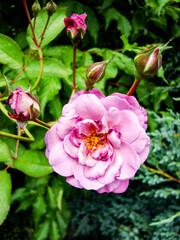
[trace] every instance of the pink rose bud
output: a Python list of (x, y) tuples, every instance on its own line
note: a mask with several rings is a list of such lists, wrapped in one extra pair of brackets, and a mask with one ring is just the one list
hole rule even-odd
[(85, 20), (87, 16), (87, 14), (83, 14), (79, 15), (78, 14), (74, 14), (69, 18), (64, 18), (64, 22), (66, 27), (67, 36), (72, 40), (73, 44), (77, 45), (84, 37), (86, 32), (87, 27), (85, 23)]
[(12, 118), (17, 120), (21, 122), (26, 122), (30, 120), (33, 120), (38, 117), (40, 110), (40, 106), (38, 98), (35, 96), (31, 96), (29, 93), (22, 91), (21, 87), (17, 87), (16, 91), (12, 92), (9, 97), (8, 99), (8, 103), (11, 108), (13, 112), (14, 113), (9, 113), (9, 116)]
[(143, 79), (150, 75), (158, 74), (157, 73), (158, 71), (162, 65), (162, 56), (160, 52), (161, 48), (162, 47), (158, 47), (152, 46), (151, 47), (146, 49), (142, 51), (138, 54), (136, 56), (134, 59), (134, 61), (136, 69), (136, 74), (138, 79)]

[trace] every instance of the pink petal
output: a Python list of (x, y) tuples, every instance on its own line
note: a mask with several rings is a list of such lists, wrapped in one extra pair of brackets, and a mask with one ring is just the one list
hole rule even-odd
[(74, 129), (76, 121), (77, 121), (77, 117), (61, 117), (56, 124), (57, 124), (57, 132), (58, 136), (62, 139), (64, 139), (67, 134), (68, 134)]
[(120, 172), (120, 175), (116, 178), (122, 180), (129, 179), (133, 178), (137, 170), (139, 169), (140, 165), (140, 161), (138, 156), (135, 151), (129, 144), (122, 142), (120, 147), (119, 150), (120, 154), (122, 158), (122, 164)]
[(144, 163), (144, 162), (147, 158), (149, 154), (149, 151), (150, 141), (149, 137), (148, 137), (146, 145), (142, 152), (138, 153), (140, 161), (140, 164)]
[(110, 162), (110, 160), (108, 161), (97, 161), (95, 165), (91, 167), (84, 167), (84, 173), (85, 177), (89, 178), (90, 179), (95, 179), (105, 175), (106, 171), (109, 166)]
[(78, 124), (79, 134), (83, 134), (87, 136), (91, 135), (93, 131), (94, 132), (95, 130), (95, 132), (100, 130), (99, 126), (98, 126), (94, 120), (89, 119), (85, 119), (81, 121), (77, 124), (77, 126)]
[(95, 95), (91, 94), (85, 94), (87, 95), (82, 95), (78, 97), (75, 107), (75, 113), (80, 117), (84, 119), (90, 119), (97, 120), (101, 120), (105, 112), (106, 111), (104, 106), (101, 104), (99, 100)]
[(66, 182), (67, 182), (71, 185), (77, 188), (83, 188), (80, 184), (78, 180), (74, 178), (76, 177), (73, 176), (68, 177), (66, 178)]
[(120, 98), (117, 96), (110, 95), (112, 96), (108, 96), (105, 98), (100, 99), (100, 102), (104, 105), (107, 110), (108, 110), (112, 107), (114, 107), (118, 109), (119, 110), (130, 110), (131, 108), (131, 107), (128, 102), (125, 99), (121, 98)]
[(70, 157), (75, 158), (77, 159), (78, 157), (79, 148), (73, 144), (71, 140), (70, 139), (70, 134), (68, 134), (64, 139), (63, 144), (64, 150)]
[(118, 131), (114, 130), (111, 131), (113, 132), (110, 132), (107, 136), (107, 138), (110, 142), (114, 148), (119, 148), (121, 143), (120, 137), (120, 133)]
[(92, 88), (90, 92), (90, 93), (95, 95), (96, 97), (100, 99), (105, 98), (105, 97), (98, 89), (94, 88)]
[(128, 187), (129, 183), (129, 180), (120, 180), (119, 186), (112, 191), (112, 192), (117, 193), (122, 193), (126, 191)]
[(96, 164), (97, 160), (96, 160), (93, 158), (92, 158), (91, 154), (88, 154), (88, 150), (86, 145), (87, 144), (83, 142), (80, 146), (78, 155), (79, 159), (77, 160), (79, 160), (79, 164), (89, 166), (94, 166)]
[(142, 152), (145, 147), (146, 143), (147, 143), (147, 139), (149, 138), (146, 133), (144, 129), (142, 128), (137, 138), (131, 143), (131, 147), (133, 147), (137, 153), (138, 153)]
[(119, 175), (122, 163), (122, 160), (119, 150), (115, 150), (114, 148), (114, 152), (113, 159), (112, 158), (111, 162), (108, 167), (104, 176), (98, 178), (98, 182), (99, 181), (104, 184), (108, 184), (114, 181), (117, 175)]
[(54, 171), (63, 176), (69, 176), (73, 175), (72, 168), (72, 166), (74, 162), (74, 160), (67, 155), (64, 151), (62, 142), (59, 142), (52, 148), (49, 154), (49, 162), (52, 167)]
[(57, 134), (57, 129), (56, 131), (57, 125), (57, 123), (55, 123), (47, 132), (45, 136), (45, 142), (48, 150), (50, 150), (54, 145), (60, 141), (60, 139), (58, 135)]
[(104, 186), (104, 184), (100, 183), (98, 180), (94, 179), (91, 180), (85, 177), (84, 173), (84, 169), (85, 167), (81, 165), (77, 164), (79, 163), (74, 163), (73, 168), (73, 172), (75, 177), (84, 188), (88, 190), (96, 190)]

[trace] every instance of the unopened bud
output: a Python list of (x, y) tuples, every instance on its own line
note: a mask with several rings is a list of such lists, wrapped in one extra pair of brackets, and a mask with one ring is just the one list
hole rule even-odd
[(86, 86), (88, 89), (94, 85), (95, 83), (100, 82), (103, 78), (105, 74), (106, 68), (109, 63), (112, 59), (110, 60), (103, 61), (101, 62), (97, 62), (89, 66), (86, 71), (86, 75), (85, 82)]
[(46, 6), (46, 10), (49, 16), (52, 16), (55, 11), (56, 11), (57, 5), (52, 1), (51, 1), (47, 3)]
[(141, 75), (142, 78), (146, 78), (147, 76), (157, 74), (158, 71), (162, 65), (162, 56), (160, 52), (161, 47), (157, 47), (151, 46), (151, 47), (146, 49), (142, 51), (138, 54), (137, 55), (134, 59), (135, 66), (136, 68), (137, 74)]
[(15, 91), (10, 94), (7, 102), (8, 104), (11, 108), (13, 112), (14, 113), (9, 113), (9, 116), (14, 119), (21, 123), (24, 122), (26, 123), (24, 124), (25, 126), (27, 122), (31, 120), (35, 120), (38, 116), (40, 111), (40, 106), (38, 98), (36, 96), (32, 96), (30, 93), (22, 91), (21, 87), (18, 87)]
[(41, 9), (41, 7), (38, 0), (37, 0), (33, 3), (32, 8), (33, 16), (36, 17)]

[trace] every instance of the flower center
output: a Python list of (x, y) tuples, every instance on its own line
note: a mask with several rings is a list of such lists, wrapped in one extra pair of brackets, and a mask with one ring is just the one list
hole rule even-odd
[(104, 133), (98, 134), (95, 132), (94, 132), (90, 135), (85, 137), (85, 141), (87, 144), (88, 150), (92, 148), (97, 148), (102, 145), (104, 145), (105, 142), (106, 144), (107, 138), (107, 133)]

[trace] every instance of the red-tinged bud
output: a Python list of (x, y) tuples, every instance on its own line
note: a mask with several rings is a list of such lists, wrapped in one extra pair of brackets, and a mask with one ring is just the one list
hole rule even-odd
[(40, 106), (39, 101), (37, 97), (31, 95), (27, 92), (22, 91), (21, 87), (18, 87), (15, 91), (11, 93), (8, 99), (8, 104), (11, 108), (13, 112), (14, 113), (9, 113), (9, 116), (14, 119), (16, 119), (19, 124), (17, 125), (21, 127), (26, 125), (27, 122), (31, 120), (35, 120), (38, 116), (40, 111)]
[(33, 3), (32, 8), (33, 16), (36, 17), (41, 9), (41, 7), (38, 0), (37, 0)]
[(87, 89), (88, 89), (94, 85), (95, 83), (100, 82), (103, 78), (105, 74), (106, 68), (108, 64), (112, 59), (110, 60), (103, 61), (101, 62), (97, 62), (89, 66), (86, 71), (86, 75), (85, 82)]
[(150, 75), (158, 74), (157, 73), (158, 71), (162, 65), (162, 56), (160, 52), (161, 48), (159, 47), (151, 46), (151, 47), (146, 49), (142, 51), (139, 54), (138, 53), (134, 59), (134, 61), (136, 69), (136, 77), (139, 78), (143, 79)]
[(66, 27), (67, 36), (72, 40), (73, 44), (77, 45), (84, 37), (86, 32), (87, 27), (85, 23), (85, 20), (87, 16), (87, 14), (83, 14), (79, 15), (78, 14), (74, 14), (69, 18), (64, 18), (64, 22)]
[(46, 6), (46, 10), (49, 16), (52, 16), (55, 11), (56, 11), (57, 5), (52, 1), (51, 1), (47, 3)]

